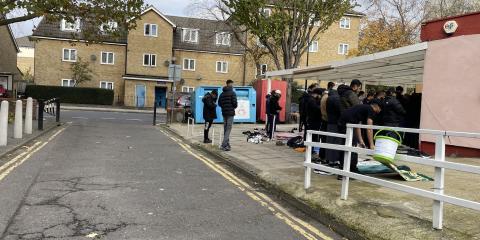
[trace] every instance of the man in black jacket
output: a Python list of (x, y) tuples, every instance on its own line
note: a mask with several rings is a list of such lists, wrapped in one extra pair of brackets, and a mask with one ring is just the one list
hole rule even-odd
[(281, 96), (281, 92), (280, 90), (276, 90), (274, 91), (273, 91), (270, 97), (268, 107), (268, 122), (267, 126), (268, 126), (267, 130), (267, 134), (270, 139), (274, 138), (273, 137), (273, 134), (276, 130), (276, 126), (279, 120), (279, 114), (282, 109), (280, 106), (279, 101)]
[(398, 99), (396, 98), (395, 93), (395, 89), (391, 88), (386, 92), (386, 96), (384, 104), (383, 115), (383, 121), (385, 126), (398, 127), (402, 126), (401, 125), (405, 120), (406, 111)]
[(319, 84), (315, 83), (309, 86), (306, 92), (303, 93), (299, 100), (299, 110), (300, 116), (299, 131), (305, 130), (304, 133), (304, 140), (306, 136), (307, 122), (307, 103), (310, 97), (313, 90), (319, 86), (317, 85)]
[[(337, 91), (333, 89), (330, 89), (328, 94), (329, 94), (327, 101), (326, 112), (327, 110), (327, 132), (335, 133), (339, 133), (338, 126), (338, 122), (341, 115), (341, 108), (340, 97)], [(325, 153), (325, 157), (328, 162), (328, 165), (334, 167), (340, 165), (341, 160), (343, 157), (343, 152), (336, 150), (326, 149)], [(342, 139), (334, 137), (326, 137), (326, 143), (342, 145)]]
[(233, 89), (233, 81), (229, 79), (226, 81), (226, 85), (223, 89), (223, 91), (220, 96), (218, 102), (219, 106), (221, 107), (222, 113), (224, 120), (224, 138), (221, 146), (222, 150), (226, 151), (230, 151), (231, 147), (229, 142), (229, 138), (233, 124), (235, 114), (235, 110), (237, 107), (237, 99), (236, 94)]
[(357, 79), (355, 79), (351, 81), (350, 87), (345, 85), (344, 84), (339, 86), (337, 90), (340, 97), (341, 103), (341, 110), (342, 112), (352, 107), (361, 103), (358, 97), (357, 92), (361, 89), (362, 83)]
[(217, 97), (218, 95), (217, 90), (213, 90), (211, 93), (207, 93), (202, 99), (203, 105), (204, 103), (203, 112), (203, 117), (205, 121), (204, 134), (204, 143), (209, 143), (213, 142), (209, 139), (209, 129), (211, 128), (213, 121), (217, 118), (216, 111), (217, 103), (216, 105)]

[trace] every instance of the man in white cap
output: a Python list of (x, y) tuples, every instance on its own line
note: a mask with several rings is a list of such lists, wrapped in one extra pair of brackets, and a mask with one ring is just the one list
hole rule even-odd
[(281, 95), (281, 91), (279, 90), (273, 90), (271, 94), (271, 98), (270, 96), (268, 111), (269, 109), (268, 116), (267, 132), (269, 139), (273, 138), (273, 133), (274, 133), (276, 129), (276, 125), (278, 122), (279, 118), (279, 114), (282, 109), (282, 107), (280, 107), (279, 102)]

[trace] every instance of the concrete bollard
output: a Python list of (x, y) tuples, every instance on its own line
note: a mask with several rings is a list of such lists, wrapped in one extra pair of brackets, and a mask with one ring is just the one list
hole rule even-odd
[(7, 145), (8, 125), (8, 105), (9, 105), (8, 101), (5, 101), (5, 100), (1, 102), (0, 113), (0, 146), (5, 146)]
[(15, 106), (15, 112), (14, 131), (14, 138), (16, 139), (20, 139), (22, 138), (23, 124), (23, 104), (21, 100), (17, 100)]
[(26, 108), (25, 123), (25, 133), (28, 134), (32, 134), (32, 130), (33, 112), (33, 100), (30, 96), (27, 100)]

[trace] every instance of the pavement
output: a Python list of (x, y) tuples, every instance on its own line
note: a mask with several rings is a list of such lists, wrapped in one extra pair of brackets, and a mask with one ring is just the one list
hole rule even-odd
[[(245, 174), (283, 196), (301, 209), (330, 227), (351, 239), (480, 239), (480, 212), (446, 204), (444, 214), (444, 229), (440, 231), (432, 229), (432, 201), (427, 199), (415, 196), (359, 181), (350, 181), (349, 199), (345, 201), (340, 200), (341, 181), (337, 180), (335, 176), (313, 174), (312, 181), (312, 187), (308, 192), (303, 189), (304, 171), (302, 164), (304, 160), (304, 153), (298, 153), (285, 146), (276, 146), (274, 142), (259, 144), (248, 143), (242, 132), (256, 128), (262, 128), (264, 125), (242, 124), (234, 125), (231, 138), (232, 152), (223, 152), (218, 149), (219, 134), (223, 131), (221, 125), (214, 125), (217, 142), (214, 146), (201, 143), (203, 135), (201, 126), (195, 126), (193, 136), (187, 136), (187, 126), (180, 124), (174, 124), (167, 129), (182, 137), (192, 145), (217, 156), (229, 164), (236, 167)], [(445, 193), (454, 196), (480, 202), (480, 184), (472, 184), (480, 182), (480, 176), (454, 171), (446, 170)], [(383, 179), (402, 184), (432, 190), (434, 182), (406, 182), (390, 175), (379, 175)], [(413, 170), (433, 177), (433, 168), (415, 164), (398, 162), (410, 166)], [(463, 163), (474, 165), (480, 165), (480, 159), (449, 158), (448, 161)], [(287, 131), (292, 129), (294, 125), (280, 125), (279, 130)]]
[(339, 235), (300, 212), (287, 206), (260, 187), (235, 174), (225, 165), (210, 158), (183, 144), (175, 137), (153, 126), (148, 115), (128, 113), (80, 111), (63, 111), (62, 118), (65, 124), (21, 148), (9, 159), (2, 159), (0, 168), (0, 240), (23, 239), (150, 239), (154, 240), (163, 239), (276, 239), (342, 239)]

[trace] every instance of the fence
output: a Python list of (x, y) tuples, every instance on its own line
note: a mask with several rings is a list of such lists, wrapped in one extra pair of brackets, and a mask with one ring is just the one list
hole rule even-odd
[[(445, 138), (451, 137), (480, 138), (480, 133), (473, 133), (420, 129), (414, 129), (348, 124), (346, 134), (341, 134), (318, 131), (307, 131), (307, 135), (305, 143), (306, 149), (304, 166), (305, 170), (304, 186), (307, 190), (311, 185), (311, 170), (315, 169), (343, 176), (341, 190), (341, 199), (345, 201), (348, 197), (349, 185), (349, 178), (357, 179), (366, 182), (388, 188), (431, 199), (433, 200), (433, 228), (438, 229), (443, 229), (443, 209), (444, 203), (449, 203), (455, 205), (480, 211), (480, 202), (472, 201), (444, 194), (445, 176), (445, 169), (449, 169), (459, 171), (475, 174), (480, 174), (480, 166), (469, 165), (445, 161)], [(426, 190), (392, 182), (377, 178), (350, 172), (350, 164), (352, 152), (367, 155), (373, 155), (374, 150), (360, 148), (352, 146), (354, 134), (354, 128), (378, 130), (387, 128), (396, 131), (413, 133), (434, 135), (436, 137), (435, 148), (435, 156), (434, 160), (427, 159), (399, 154), (396, 155), (395, 160), (397, 160), (429, 166), (435, 167), (433, 192)], [(344, 163), (343, 170), (312, 163), (311, 158), (312, 147), (344, 151)], [(341, 145), (316, 142), (312, 142), (312, 135), (321, 135), (341, 138), (345, 139), (345, 144)]]

